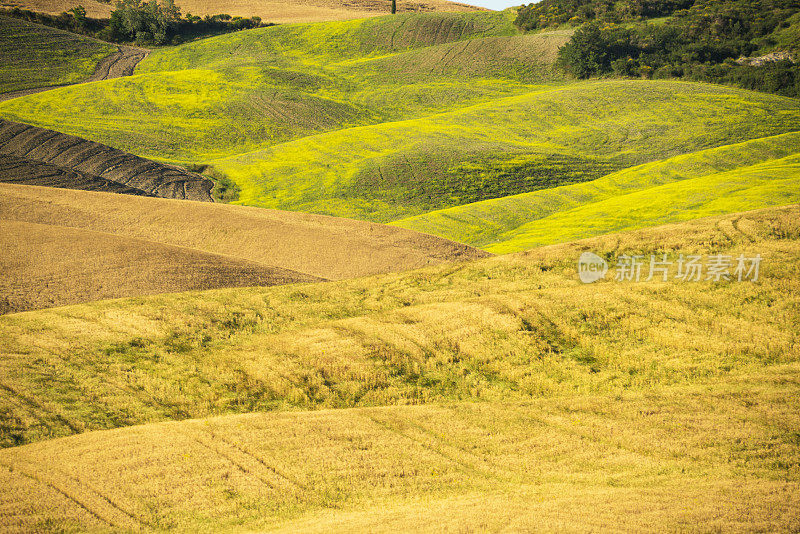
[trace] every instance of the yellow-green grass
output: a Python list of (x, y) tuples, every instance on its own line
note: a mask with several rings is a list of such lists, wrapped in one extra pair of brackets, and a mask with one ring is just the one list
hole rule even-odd
[[(524, 225), (531, 228), (543, 219), (552, 220), (560, 213), (588, 213), (589, 208), (604, 201), (625, 203), (621, 213), (605, 215), (599, 212), (594, 214), (595, 220), (570, 221), (568, 216), (560, 220), (571, 229), (587, 223), (579, 237), (598, 235), (600, 227), (607, 227), (610, 217), (629, 217), (628, 222), (640, 226), (649, 225), (647, 217), (654, 216), (652, 223), (665, 222), (660, 213), (645, 215), (641, 210), (661, 201), (658, 186), (673, 184), (669, 190), (680, 199), (691, 201), (692, 187), (705, 187), (703, 180), (688, 182), (685, 186), (672, 183), (692, 179), (702, 179), (722, 173), (729, 177), (741, 172), (737, 179), (747, 185), (747, 175), (753, 167), (800, 153), (800, 133), (788, 133), (694, 152), (625, 169), (593, 181), (515, 195), (435, 211), (390, 223), (395, 225), (498, 251), (511, 252), (529, 247), (524, 241), (509, 242)], [(755, 204), (751, 201), (729, 206), (731, 212), (773, 205), (785, 200), (785, 195), (772, 196), (765, 193)], [(793, 166), (783, 163), (771, 186), (778, 187), (794, 179)], [(556, 232), (539, 236), (543, 243), (556, 243), (564, 237)], [(695, 208), (683, 212), (682, 217), (687, 218), (701, 216)], [(708, 190), (703, 193), (723, 196), (722, 190)], [(767, 165), (765, 177), (769, 180), (771, 171)]]
[(512, 231), (499, 236), (499, 243), (486, 247), (489, 252), (500, 253), (512, 252), (546, 244), (570, 241), (592, 236), (708, 216), (800, 202), (800, 153), (788, 157), (730, 171), (668, 184), (586, 205), (575, 209), (562, 211), (547, 217), (527, 223)]
[(67, 32), (3, 16), (0, 16), (0, 93), (76, 83), (91, 76), (100, 60), (116, 51), (115, 46)]
[[(469, 263), (332, 283), (187, 293), (94, 303), (0, 317), (2, 443), (7, 446), (88, 431), (174, 419), (279, 409), (338, 408), (459, 401), (504, 402), (576, 395), (615, 395), (658, 387), (706, 385), (798, 361), (800, 273), (800, 210), (798, 206), (702, 220), (607, 236)], [(587, 248), (607, 257), (622, 254), (761, 254), (763, 262), (758, 282), (670, 282), (580, 284), (576, 276), (576, 257)]]
[[(796, 100), (710, 85), (660, 81), (600, 81), (542, 90), (428, 117), (319, 134), (244, 155), (213, 161), (213, 165), (231, 178), (241, 189), (239, 203), (383, 221), (403, 218), (440, 208), (596, 178), (618, 168), (703, 149), (796, 130), (800, 116), (800, 105)], [(469, 165), (477, 162), (477, 172), (470, 172)], [(497, 172), (484, 172), (495, 163)]]
[[(246, 152), (321, 131), (411, 117), (522, 92), (531, 87), (522, 81), (521, 69), (516, 76), (500, 75), (496, 66), (482, 75), (478, 66), (471, 67), (482, 80), (477, 84), (454, 74), (423, 79), (411, 72), (398, 74), (358, 60), (381, 57), (427, 46), (474, 38), (516, 34), (508, 14), (490, 12), (405, 15), (353, 21), (278, 26), (231, 34), (154, 52), (136, 68), (140, 76), (31, 96), (0, 107), (1, 115), (92, 139), (152, 158), (195, 163)], [(476, 65), (487, 63), (489, 57), (507, 48), (505, 64), (518, 64), (535, 51), (541, 52), (536, 65), (553, 60), (556, 44), (567, 40), (567, 36), (525, 39), (529, 46), (520, 47), (517, 39), (479, 47), (472, 56)], [(549, 74), (536, 67), (526, 77), (538, 79)]]
[(281, 66), (296, 64), (325, 65), (351, 59), (379, 56), (395, 52), (473, 38), (516, 35), (521, 32), (513, 25), (514, 12), (498, 12), (405, 14), (352, 21), (335, 21), (316, 24), (289, 24), (236, 33), (187, 44), (152, 55), (141, 67), (143, 72), (180, 70), (217, 65), (227, 65), (231, 62), (252, 62), (254, 58), (276, 62)]
[(0, 524), (6, 532), (118, 531), (123, 530), (199, 532), (244, 531), (317, 532), (543, 531), (752, 531), (793, 532), (800, 528), (800, 444), (797, 434), (800, 369), (796, 363), (754, 370), (711, 386), (658, 386), (649, 391), (597, 396), (584, 395), (510, 403), (470, 403), (234, 416), (140, 426), (114, 431), (97, 432), (0, 451)]

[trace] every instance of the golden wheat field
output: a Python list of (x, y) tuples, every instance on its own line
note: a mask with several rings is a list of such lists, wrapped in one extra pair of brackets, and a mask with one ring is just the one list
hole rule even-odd
[(0, 533), (235, 533), (800, 532), (800, 43), (800, 7), (790, 0), (647, 0), (548, 0), (491, 10), (444, 0), (398, 0), (395, 15), (388, 0), (175, 0), (121, 0), (0, 0)]
[[(793, 531), (800, 527), (800, 445), (797, 433), (800, 376), (797, 325), (800, 206), (716, 218), (599, 238), (471, 263), (349, 281), (253, 290), (235, 289), (116, 301), (0, 317), (8, 413), (30, 444), (0, 450), (4, 523), (9, 530), (48, 529), (217, 531), (226, 529), (300, 531), (690, 530), (700, 523), (711, 529)], [(760, 283), (662, 282), (580, 284), (575, 278), (574, 253), (589, 250), (602, 254), (706, 251), (733, 254), (759, 249), (764, 257)], [(216, 416), (209, 389), (185, 382), (180, 370), (188, 363), (201, 381), (248, 384), (239, 401), (258, 395), (284, 402), (289, 412)], [(195, 419), (166, 423), (172, 407)], [(109, 430), (122, 418), (145, 424)], [(123, 387), (130, 372), (139, 374), (134, 388)], [(341, 318), (330, 313), (349, 309)]]

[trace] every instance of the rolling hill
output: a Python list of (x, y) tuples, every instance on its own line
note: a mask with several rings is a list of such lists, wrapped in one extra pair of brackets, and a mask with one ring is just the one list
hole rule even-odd
[(317, 277), (256, 263), (148, 241), (81, 229), (0, 219), (0, 244), (3, 250), (0, 265), (4, 275), (0, 280), (0, 314), (113, 298), (140, 296), (169, 291), (173, 292), (228, 287), (265, 286), (291, 283), (319, 281)]
[[(183, 0), (184, 13), (228, 12), (287, 23), (147, 51), (97, 42), (0, 18), (1, 86), (26, 91), (73, 83), (34, 94), (0, 96), (0, 511), (2, 532), (652, 531), (797, 532), (800, 528), (800, 110), (797, 99), (709, 84), (660, 79), (570, 79), (555, 65), (558, 51), (574, 34), (569, 28), (523, 33), (514, 25), (515, 9), (494, 13), (440, 0), (400, 2), (400, 15), (378, 17), (390, 4), (381, 0), (238, 0), (229, 3)], [(678, 63), (697, 68), (700, 55), (723, 53), (730, 43), (696, 40)], [(792, 43), (796, 24), (765, 12), (776, 29), (774, 44), (751, 42), (753, 49)], [(588, 252), (606, 273), (595, 283), (580, 282)], [(66, 0), (0, 0), (61, 12)], [(85, 0), (91, 16), (111, 5)], [(703, 271), (693, 280), (686, 270), (698, 258)]]
[[(794, 160), (800, 148), (800, 133), (794, 132), (699, 151), (625, 169), (592, 181), (489, 200), (431, 212), (390, 223), (406, 228), (437, 235), (497, 252), (515, 252), (538, 245), (594, 236), (613, 231), (651, 225), (656, 221), (669, 222), (706, 215), (751, 209), (798, 201), (796, 183), (799, 176)], [(533, 241), (521, 236), (537, 227), (541, 229)], [(564, 230), (571, 233), (571, 239), (563, 234), (556, 224), (565, 224)], [(724, 193), (724, 204), (719, 202)], [(665, 211), (664, 202), (670, 205)]]
[[(232, 180), (240, 190), (238, 204), (369, 220), (411, 227), (505, 252), (550, 241), (504, 234), (522, 226), (535, 206), (506, 221), (504, 212), (483, 216), (482, 221), (503, 219), (475, 238), (457, 215), (449, 230), (427, 221), (446, 220), (453, 214), (518, 202), (516, 198), (535, 198), (553, 187), (566, 186), (578, 190), (592, 182), (647, 163), (669, 164), (671, 158), (796, 131), (800, 112), (797, 100), (713, 85), (667, 81), (608, 80), (573, 83), (554, 70), (555, 53), (571, 34), (562, 30), (521, 35), (512, 23), (513, 12), (402, 15), (351, 21), (287, 25), (230, 34), (157, 51), (141, 63), (134, 77), (61, 89), (0, 104), (0, 114), (11, 119), (68, 132), (152, 158), (183, 164), (205, 164)], [(775, 191), (712, 211), (695, 208), (697, 216), (796, 202), (796, 197)], [(569, 233), (562, 241), (598, 233)], [(644, 213), (630, 227), (649, 224)], [(504, 248), (491, 239), (518, 243)]]
[[(264, 21), (282, 24), (354, 19), (384, 15), (389, 12), (390, 3), (380, 0), (358, 0), (352, 1), (330, 0), (293, 0), (287, 1), (265, 0), (239, 0), (227, 1), (223, 4), (206, 0), (182, 0), (176, 3), (182, 12), (201, 16), (225, 13), (230, 15), (243, 17), (260, 16)], [(17, 7), (57, 15), (80, 4), (86, 9), (88, 16), (96, 18), (108, 18), (114, 5), (97, 0), (76, 0), (2, 0), (0, 7), (9, 8)], [(408, 0), (398, 2), (398, 12), (461, 12), (478, 11), (482, 9), (462, 3), (452, 2), (445, 0)]]
[(4, 275), (0, 287), (0, 311), (5, 312), (111, 298), (217, 287), (235, 287), (346, 278), (409, 269), (442, 262), (461, 261), (483, 257), (489, 254), (433, 236), (380, 225), (327, 217), (217, 204), (35, 186), (0, 184), (0, 221), (5, 229), (0, 240), (6, 253), (0, 260)]
[[(677, 82), (601, 81), (532, 92), (429, 117), (342, 130), (304, 138), (240, 156), (212, 161), (213, 166), (232, 178), (242, 189), (239, 202), (249, 205), (314, 212), (386, 222), (440, 208), (598, 178), (612, 170), (688, 152), (796, 130), (800, 116), (797, 100), (707, 85)], [(494, 173), (486, 173), (487, 161), (500, 161)]]
[[(551, 525), (555, 528), (632, 529), (688, 529), (700, 523), (724, 530), (791, 530), (796, 527), (800, 445), (796, 436), (798, 390), (797, 313), (800, 207), (794, 206), (700, 220), (597, 238), (469, 263), (332, 283), (253, 289), (231, 289), (102, 302), (0, 317), (0, 351), (3, 356), (3, 438), (6, 445), (37, 442), (0, 451), (4, 529), (174, 529), (179, 531), (381, 529), (427, 530), (430, 516), (449, 528)], [(575, 258), (587, 249), (609, 258), (627, 253), (762, 254), (762, 268), (758, 282), (602, 282), (587, 286), (576, 281)], [(260, 413), (131, 426), (159, 421), (288, 408), (349, 408), (357, 409)]]
[[(280, 26), (244, 31), (156, 51), (138, 66), (135, 77), (60, 89), (0, 104), (0, 113), (7, 118), (49, 128), (104, 143), (146, 157), (182, 163), (204, 163), (220, 157), (236, 155), (311, 134), (353, 126), (413, 117), (529, 90), (530, 85), (513, 79), (484, 76), (480, 85), (456, 75), (408, 83), (407, 73), (396, 74), (364, 60), (465, 39), (517, 35), (506, 13), (403, 15), (345, 22)], [(496, 44), (484, 50), (486, 58), (502, 47)], [(543, 46), (552, 52), (552, 38), (543, 38)], [(523, 54), (514, 38), (508, 45)]]
[(2, 100), (2, 93), (15, 92), (38, 88), (70, 84), (85, 80), (91, 76), (102, 59), (114, 53), (118, 48), (113, 45), (67, 32), (14, 19), (0, 15), (0, 96)]

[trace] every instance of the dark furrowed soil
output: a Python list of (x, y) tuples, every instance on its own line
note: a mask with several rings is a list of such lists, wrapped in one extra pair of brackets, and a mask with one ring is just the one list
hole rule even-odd
[(152, 196), (144, 191), (85, 173), (70, 169), (66, 169), (45, 163), (0, 153), (0, 182), (27, 185), (31, 185), (92, 191), (99, 191), (123, 194), (146, 196)]
[[(211, 180), (178, 167), (157, 163), (95, 142), (45, 129), (0, 119), (0, 155), (6, 156), (0, 171), (1, 181), (34, 185), (45, 185), (26, 181), (41, 178), (50, 179), (57, 183), (57, 187), (122, 192), (127, 188), (129, 194), (142, 194), (164, 198), (212, 201), (211, 190), (214, 184)], [(104, 182), (115, 182), (117, 186), (108, 185)], [(86, 180), (93, 181), (94, 185), (90, 186)]]
[(118, 51), (108, 56), (99, 62), (93, 75), (84, 82), (92, 82), (105, 80), (133, 75), (136, 66), (148, 55), (149, 51), (145, 49), (127, 46), (119, 46)]

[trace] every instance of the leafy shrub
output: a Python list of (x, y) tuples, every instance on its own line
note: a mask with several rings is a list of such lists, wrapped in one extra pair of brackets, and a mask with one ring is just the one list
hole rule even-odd
[[(800, 68), (790, 60), (765, 61), (758, 65), (738, 64), (736, 59), (757, 53), (759, 49), (775, 44), (773, 33), (784, 28), (787, 19), (800, 13), (800, 4), (791, 0), (764, 0), (755, 2), (735, 0), (696, 0), (688, 10), (675, 11), (670, 19), (662, 24), (641, 23), (623, 26), (606, 20), (613, 17), (592, 11), (594, 19), (578, 29), (570, 40), (559, 52), (559, 65), (579, 79), (610, 74), (651, 78), (681, 77), (694, 80), (734, 84), (747, 88), (790, 96), (799, 96), (798, 83)], [(596, 9), (602, 2), (581, 2)], [(566, 5), (574, 4), (576, 0), (559, 0)]]

